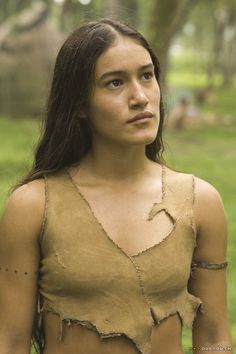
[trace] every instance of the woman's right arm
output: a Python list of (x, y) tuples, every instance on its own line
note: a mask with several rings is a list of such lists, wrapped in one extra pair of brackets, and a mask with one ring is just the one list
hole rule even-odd
[(44, 188), (44, 181), (40, 179), (31, 182), (20, 187), (13, 192), (8, 201), (4, 212), (0, 222), (0, 354), (30, 354), (31, 338), (34, 318), (37, 307), (37, 275), (39, 268), (40, 256), (39, 237), (43, 223), (45, 198)]

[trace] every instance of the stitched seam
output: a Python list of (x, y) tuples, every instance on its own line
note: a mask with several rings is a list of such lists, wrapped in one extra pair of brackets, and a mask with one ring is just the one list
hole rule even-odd
[(130, 259), (133, 264), (137, 274), (138, 278), (139, 285), (141, 289), (142, 294), (147, 306), (149, 312), (152, 320), (152, 327), (151, 325), (152, 329), (155, 325), (156, 324), (155, 322), (156, 320), (158, 324), (159, 322), (159, 321), (153, 317), (153, 312), (152, 308), (151, 301), (147, 295), (145, 291), (145, 288), (141, 273), (141, 271), (138, 265), (132, 257), (130, 257)]
[(177, 226), (177, 222), (178, 220), (171, 215), (167, 208), (163, 208), (154, 215), (152, 215), (150, 219), (147, 220), (152, 220), (157, 214), (163, 211), (169, 216), (172, 222), (172, 228), (166, 236), (158, 242), (151, 246), (147, 248), (132, 256), (133, 258), (140, 256), (140, 255), (150, 251), (154, 248), (156, 247), (167, 240), (174, 232)]
[(144, 283), (142, 278), (141, 271), (138, 265), (132, 257), (130, 257), (130, 259), (133, 264), (137, 274), (138, 278), (139, 285), (141, 289), (141, 291), (148, 307), (150, 311), (151, 306), (151, 302), (149, 298), (146, 293)]

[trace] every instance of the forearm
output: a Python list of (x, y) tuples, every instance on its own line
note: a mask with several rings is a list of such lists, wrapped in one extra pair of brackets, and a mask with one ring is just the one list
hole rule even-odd
[(14, 354), (12, 353), (17, 354), (30, 354), (30, 351), (24, 351), (23, 349), (23, 351), (20, 349), (4, 348), (2, 349), (0, 346), (0, 354)]
[(31, 346), (29, 344), (21, 342), (22, 343), (16, 343), (16, 342), (13, 338), (12, 340), (8, 338), (5, 337), (5, 338), (0, 335), (0, 354), (30, 354), (31, 350)]
[(16, 351), (12, 351), (12, 349), (3, 349), (3, 352), (0, 347), (0, 354), (14, 354), (12, 353), (17, 354), (30, 354), (30, 353), (28, 350), (27, 352), (20, 350), (20, 349)]
[(14, 354), (12, 353), (17, 354), (30, 354), (31, 351), (29, 350), (25, 350), (20, 348), (4, 347), (0, 346), (0, 354)]
[(193, 350), (193, 354), (202, 354), (206, 352), (209, 354), (214, 354), (218, 353), (227, 354), (233, 354), (232, 343), (232, 339), (231, 335), (229, 322), (226, 314), (219, 314), (222, 316), (217, 316), (217, 318), (212, 318), (212, 313), (214, 314), (217, 312), (212, 310), (207, 313), (205, 309), (205, 314), (197, 317), (195, 322), (193, 326), (192, 338)]
[(6, 347), (2, 347), (0, 344), (0, 354), (14, 354), (12, 353), (17, 354), (30, 354), (31, 350), (26, 350), (21, 348), (17, 348), (10, 346)]

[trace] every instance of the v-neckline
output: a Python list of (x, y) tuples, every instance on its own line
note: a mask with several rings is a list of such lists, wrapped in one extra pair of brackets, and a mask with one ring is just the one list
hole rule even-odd
[[(145, 249), (140, 251), (134, 255), (130, 255), (109, 236), (109, 234), (104, 227), (102, 223), (98, 218), (94, 212), (93, 208), (92, 208), (90, 203), (88, 200), (81, 191), (79, 186), (75, 181), (71, 175), (67, 168), (65, 168), (65, 172), (77, 193), (78, 197), (79, 195), (85, 203), (88, 208), (90, 212), (90, 213), (96, 222), (100, 227), (104, 235), (113, 246), (123, 253), (125, 257), (130, 259), (133, 263), (134, 258), (136, 258), (146, 253), (157, 246), (165, 240), (169, 235), (160, 241), (149, 247)], [(151, 207), (149, 211), (149, 213), (152, 211), (153, 207), (157, 205), (161, 206), (164, 203), (166, 187), (166, 174), (165, 165), (161, 165), (161, 200), (158, 202), (154, 202)], [(161, 208), (160, 211), (162, 210)]]

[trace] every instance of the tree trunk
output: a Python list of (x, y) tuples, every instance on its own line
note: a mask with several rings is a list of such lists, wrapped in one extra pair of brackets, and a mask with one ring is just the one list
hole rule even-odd
[(172, 41), (177, 32), (181, 30), (186, 21), (188, 14), (196, 2), (193, 0), (154, 0), (153, 5), (150, 9), (148, 27), (149, 39), (154, 50), (159, 60), (161, 68), (162, 84), (165, 88), (166, 80), (166, 76), (168, 65), (168, 61), (169, 49)]
[[(222, 76), (222, 87), (228, 87), (232, 85), (235, 71), (235, 48), (236, 32), (235, 28), (236, 12), (236, 4), (232, 3), (226, 3), (223, 8), (222, 3), (218, 3), (218, 8), (215, 8), (215, 4), (209, 12), (214, 14), (213, 18), (214, 28), (213, 47), (210, 59), (208, 64), (211, 68), (212, 74), (219, 72)], [(220, 15), (220, 16), (216, 14), (216, 9)]]
[(129, 23), (135, 26), (139, 25), (138, 24), (138, 4), (137, 0), (106, 0), (104, 11), (106, 17), (117, 18), (115, 19), (120, 19)]
[(221, 67), (223, 78), (223, 87), (228, 87), (232, 86), (236, 67), (235, 62), (235, 51), (236, 51), (235, 47), (236, 35), (235, 25), (236, 17), (236, 5), (232, 4), (228, 6), (227, 11), (226, 21), (224, 30), (224, 34), (222, 42), (222, 46), (221, 48), (223, 55), (221, 53)]

